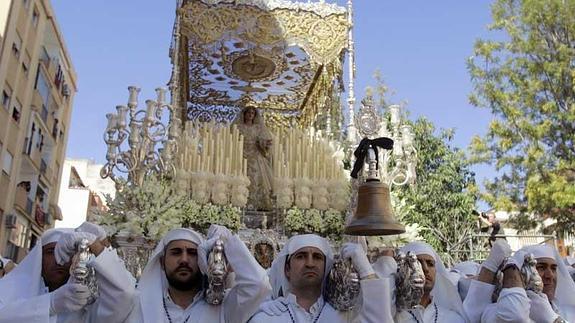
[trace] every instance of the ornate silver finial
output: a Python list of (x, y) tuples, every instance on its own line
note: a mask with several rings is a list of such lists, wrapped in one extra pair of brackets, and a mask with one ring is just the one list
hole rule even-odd
[(225, 284), (228, 272), (228, 266), (224, 251), (223, 241), (221, 239), (217, 239), (208, 257), (208, 267), (207, 271), (208, 287), (205, 292), (205, 300), (208, 304), (215, 305), (222, 304), (225, 294)]
[(525, 256), (523, 265), (521, 269), (522, 278), (525, 285), (525, 290), (531, 290), (537, 293), (542, 293), (543, 289), (543, 281), (536, 268), (537, 262), (532, 253)]
[(395, 258), (397, 263), (396, 288), (396, 305), (399, 310), (405, 310), (413, 308), (419, 304), (423, 295), (423, 290), (425, 282), (425, 276), (422, 268), (415, 254), (409, 252), (406, 254), (402, 253), (398, 253)]
[(347, 311), (351, 310), (356, 306), (360, 292), (360, 278), (353, 266), (350, 259), (345, 259), (338, 255), (336, 255), (332, 268), (329, 273), (325, 291), (325, 297), (328, 303), (334, 307), (337, 311)]
[(371, 138), (376, 137), (382, 125), (381, 118), (373, 105), (373, 101), (372, 97), (368, 95), (361, 101), (362, 105), (355, 117), (355, 124), (362, 138), (364, 137)]
[(98, 287), (94, 268), (88, 266), (88, 262), (95, 256), (90, 252), (88, 239), (82, 239), (77, 246), (77, 252), (74, 256), (69, 271), (74, 282), (87, 286), (91, 294), (88, 300), (88, 304), (94, 303), (99, 295)]

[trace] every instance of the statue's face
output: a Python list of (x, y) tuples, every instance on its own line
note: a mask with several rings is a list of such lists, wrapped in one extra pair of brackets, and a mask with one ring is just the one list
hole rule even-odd
[(264, 268), (270, 268), (273, 260), (273, 247), (268, 244), (264, 243), (260, 243), (255, 246), (255, 255), (256, 259), (260, 265)]
[(68, 280), (70, 275), (69, 271), (71, 264), (71, 260), (67, 263), (63, 265), (58, 265), (55, 260), (54, 251), (57, 242), (53, 242), (47, 244), (42, 247), (42, 276), (46, 285), (47, 285), (50, 291), (55, 290), (65, 284)]
[(164, 255), (161, 261), (165, 274), (170, 286), (178, 290), (185, 291), (195, 289), (199, 289), (201, 284), (201, 273), (198, 264), (197, 245), (189, 240), (176, 240), (171, 242), (166, 246)]
[(543, 293), (545, 293), (550, 301), (554, 299), (557, 281), (557, 262), (552, 258), (542, 257), (536, 259), (537, 261), (536, 268), (543, 281)]
[(256, 111), (255, 109), (250, 107), (251, 108), (246, 108), (245, 112), (244, 113), (244, 122), (246, 122), (250, 123), (254, 121), (256, 115)]

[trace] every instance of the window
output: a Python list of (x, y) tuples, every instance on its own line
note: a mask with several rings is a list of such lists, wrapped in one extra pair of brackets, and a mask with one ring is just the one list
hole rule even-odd
[(39, 18), (39, 14), (37, 8), (35, 7), (33, 11), (32, 20), (33, 27), (36, 28), (38, 26)]
[(3, 107), (7, 110), (9, 109), (10, 103), (10, 95), (11, 91), (7, 89), (4, 89), (2, 92), (1, 103)]
[(15, 122), (19, 123), (21, 115), (21, 104), (20, 104), (17, 99), (14, 103), (13, 108), (12, 114), (12, 118)]
[(3, 158), (2, 169), (5, 174), (10, 175), (12, 167), (13, 157), (13, 156), (7, 149), (6, 151)]
[(12, 46), (12, 50), (14, 54), (17, 58), (19, 58), (20, 52), (22, 45), (22, 41), (21, 37), (17, 34), (16, 33), (16, 38)]
[(28, 77), (28, 73), (29, 75), (28, 70), (29, 70), (27, 65), (25, 61), (22, 62), (22, 67), (23, 71), (26, 76), (27, 77)]
[(38, 68), (38, 73), (35, 87), (38, 91), (43, 100), (43, 104), (47, 106), (48, 104), (49, 99), (50, 95), (50, 89), (49, 84), (46, 80), (46, 78), (40, 68)]
[(25, 74), (27, 78), (29, 74), (29, 68), (31, 60), (30, 56), (26, 50), (25, 56), (22, 62), (22, 67), (24, 74)]

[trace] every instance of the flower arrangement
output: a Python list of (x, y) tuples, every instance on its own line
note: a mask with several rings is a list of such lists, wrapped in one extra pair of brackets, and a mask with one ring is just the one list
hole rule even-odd
[(243, 207), (247, 204), (249, 193), (248, 188), (250, 184), (250, 179), (246, 176), (235, 176), (230, 179), (230, 202), (232, 206), (239, 207)]
[(192, 199), (196, 202), (200, 204), (207, 204), (210, 200), (210, 195), (209, 184), (213, 175), (208, 173), (202, 172), (196, 172), (191, 174), (192, 181), (193, 185), (191, 185), (192, 189)]
[(293, 234), (312, 233), (319, 234), (330, 238), (333, 240), (337, 240), (341, 239), (345, 222), (344, 214), (341, 212), (334, 209), (329, 209), (325, 211), (314, 209), (303, 210), (296, 207), (287, 210), (284, 220), (284, 226), (287, 231)]
[(320, 210), (327, 210), (329, 207), (329, 198), (328, 194), (329, 194), (327, 185), (328, 183), (326, 179), (319, 181), (313, 185), (313, 208)]
[(211, 200), (214, 204), (222, 206), (229, 204), (229, 192), (228, 177), (222, 174), (218, 174), (212, 178), (211, 189)]
[(293, 194), (293, 182), (290, 178), (285, 178), (275, 177), (274, 180), (274, 193), (276, 196), (276, 204), (277, 208), (283, 209), (287, 209), (292, 207), (294, 201)]
[(206, 231), (210, 224), (218, 224), (227, 226), (231, 230), (237, 231), (241, 226), (241, 210), (237, 207), (229, 205), (201, 204), (190, 198), (184, 193), (178, 190), (175, 183), (150, 177), (140, 186), (128, 186), (123, 190), (118, 192), (113, 200), (110, 196), (106, 196), (107, 203), (109, 210), (95, 214), (96, 221), (105, 228), (109, 235), (113, 236), (120, 232), (124, 232), (131, 236), (142, 236), (152, 239), (157, 240), (164, 236), (170, 229), (180, 227), (191, 227), (200, 231)]
[(344, 213), (348, 208), (350, 197), (350, 191), (349, 182), (345, 180), (339, 179), (329, 180), (327, 187), (329, 192), (329, 207)]
[(312, 200), (311, 181), (306, 178), (298, 178), (294, 180), (295, 205), (297, 208), (304, 209), (309, 209), (311, 206)]

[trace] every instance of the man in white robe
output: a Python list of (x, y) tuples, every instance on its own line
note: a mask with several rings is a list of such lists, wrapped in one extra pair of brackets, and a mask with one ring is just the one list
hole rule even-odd
[[(108, 323), (123, 322), (132, 306), (135, 290), (133, 280), (115, 251), (104, 247), (100, 240), (106, 237), (104, 231), (94, 224), (85, 223), (77, 229), (49, 229), (41, 236), (37, 244), (14, 270), (0, 281), (0, 323), (59, 323), (104, 322)], [(92, 304), (87, 304), (90, 293), (86, 286), (69, 281), (70, 258), (75, 254), (75, 246), (82, 239), (88, 239), (91, 251), (96, 257), (89, 261), (88, 266), (95, 268), (100, 297)]]
[[(181, 228), (172, 230), (159, 242), (145, 268), (138, 284), (137, 305), (127, 321), (131, 323), (169, 323), (218, 322), (245, 323), (256, 311), (271, 289), (265, 271), (258, 263), (238, 236), (232, 234), (226, 227), (211, 225), (207, 241), (198, 233), (190, 229)], [(227, 291), (221, 305), (209, 305), (204, 298), (204, 277), (207, 267), (207, 257), (217, 238), (222, 240), (225, 255), (234, 275), (234, 286)]]
[(305, 234), (290, 238), (272, 264), (270, 275), (273, 291), (272, 300), (262, 304), (260, 311), (248, 322), (253, 323), (318, 323), (327, 322), (331, 323), (348, 322), (392, 322), (389, 299), (380, 296), (389, 294), (389, 281), (377, 277), (367, 258), (365, 251), (359, 244), (348, 243), (343, 245), (341, 253), (344, 258), (350, 259), (360, 278), (360, 284), (361, 292), (359, 304), (352, 310), (345, 312), (334, 309), (324, 298), (322, 293), (325, 282), (333, 263), (333, 254), (328, 241), (324, 238), (311, 234)]
[[(506, 322), (535, 322), (539, 323), (568, 322), (575, 322), (575, 284), (569, 275), (568, 270), (554, 247), (547, 245), (534, 245), (522, 248), (510, 259), (504, 269), (505, 275), (511, 270), (515, 273), (514, 296), (503, 300), (499, 298), (497, 304), (490, 305), (483, 313), (482, 322), (491, 322), (495, 319)], [(523, 264), (524, 256), (531, 253), (537, 261), (536, 268), (543, 281), (543, 292), (539, 294), (529, 290), (524, 289), (519, 270)]]
[[(451, 323), (468, 322), (456, 285), (452, 281), (449, 273), (444, 266), (442, 261), (432, 247), (426, 243), (417, 241), (409, 243), (400, 249), (400, 252), (407, 254), (408, 251), (416, 255), (422, 267), (425, 277), (424, 294), (421, 300), (420, 305), (413, 309), (396, 311), (394, 315), (395, 322), (436, 323), (436, 322)], [(397, 266), (394, 259), (389, 256), (383, 256), (378, 259), (374, 265), (374, 267), (380, 276), (395, 275), (394, 267), (396, 271)], [(395, 310), (396, 306), (393, 304), (392, 308)]]
[(478, 275), (480, 270), (480, 266), (477, 262), (471, 261), (465, 261), (454, 265), (450, 271), (452, 273), (456, 273), (458, 278), (456, 282), (457, 288), (461, 299), (463, 302), (468, 293), (471, 282), (476, 279)]

